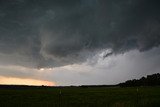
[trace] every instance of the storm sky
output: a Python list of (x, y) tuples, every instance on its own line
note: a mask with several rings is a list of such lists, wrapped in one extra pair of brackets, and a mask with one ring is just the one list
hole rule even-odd
[(0, 84), (28, 84), (41, 85), (39, 84), (48, 85), (80, 85), (116, 84), (128, 80), (128, 79), (139, 78), (146, 75), (156, 73), (160, 73), (160, 46), (159, 48), (160, 40), (160, 0), (83, 0), (0, 0)]

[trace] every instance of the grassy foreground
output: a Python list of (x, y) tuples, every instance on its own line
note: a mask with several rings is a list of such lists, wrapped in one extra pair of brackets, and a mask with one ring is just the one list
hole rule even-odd
[(46, 88), (44, 87), (40, 88), (30, 87), (32, 88), (16, 89), (9, 88), (4, 89), (0, 89), (0, 107), (160, 107), (160, 87), (140, 87), (139, 86), (138, 91), (136, 87), (128, 88), (123, 88), (115, 87), (111, 88), (103, 87), (91, 87), (87, 88), (81, 87), (76, 87), (56, 88)]

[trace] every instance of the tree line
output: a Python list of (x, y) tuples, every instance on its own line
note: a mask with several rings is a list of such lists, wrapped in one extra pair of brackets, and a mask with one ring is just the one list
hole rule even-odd
[(158, 73), (154, 74), (145, 76), (147, 77), (143, 77), (139, 79), (137, 79), (129, 80), (123, 83), (120, 83), (119, 86), (123, 87), (138, 86), (156, 86), (160, 85), (160, 74)]

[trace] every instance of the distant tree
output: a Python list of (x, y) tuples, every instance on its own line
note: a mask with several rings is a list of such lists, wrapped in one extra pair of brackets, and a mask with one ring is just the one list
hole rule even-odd
[(138, 86), (155, 86), (160, 85), (160, 75), (158, 72), (157, 74), (147, 75), (147, 77), (143, 77), (139, 79), (127, 80), (126, 82), (122, 83), (119, 84), (119, 86), (123, 87)]

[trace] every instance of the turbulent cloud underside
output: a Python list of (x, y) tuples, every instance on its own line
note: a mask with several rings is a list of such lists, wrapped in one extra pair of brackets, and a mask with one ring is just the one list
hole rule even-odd
[(16, 65), (34, 68), (51, 67), (55, 67), (64, 66), (72, 64), (77, 64), (85, 62), (89, 59), (91, 59), (102, 50), (111, 50), (103, 56), (106, 57), (111, 55), (115, 55), (127, 52), (131, 50), (138, 50), (141, 52), (148, 50), (154, 47), (158, 47), (160, 43), (160, 16), (159, 12), (160, 8), (159, 6), (160, 2), (157, 0), (152, 1), (148, 0), (81, 0), (0, 0), (0, 53), (1, 65)]

